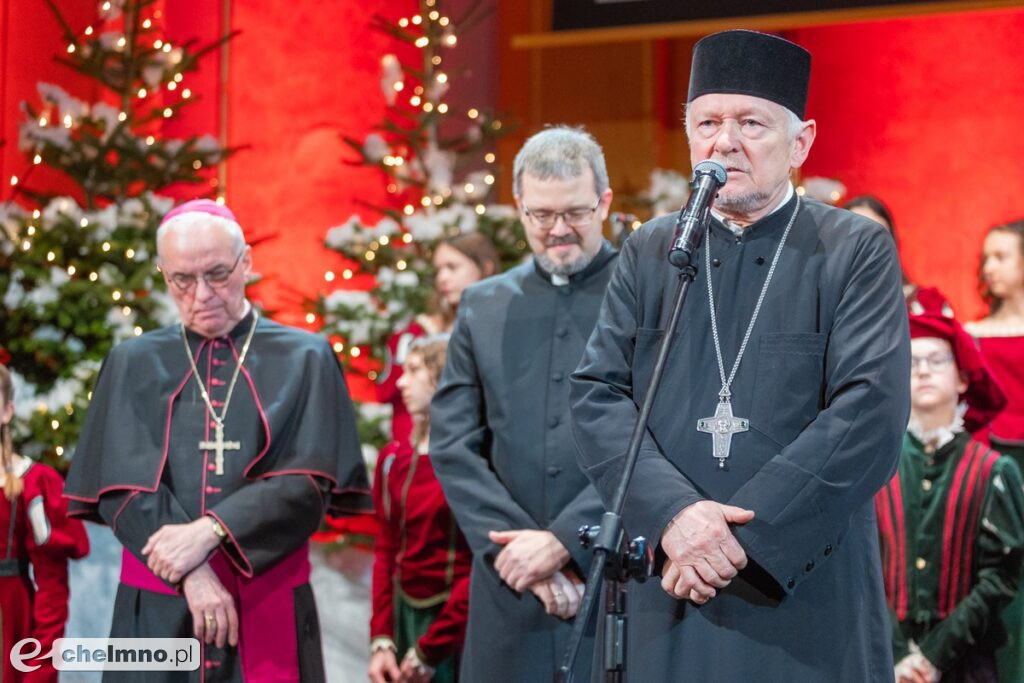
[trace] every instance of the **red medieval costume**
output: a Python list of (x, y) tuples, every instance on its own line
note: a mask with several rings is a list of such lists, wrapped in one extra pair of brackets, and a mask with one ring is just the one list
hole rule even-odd
[[(966, 329), (974, 335), (991, 370), (998, 380), (1007, 398), (1007, 406), (978, 437), (987, 442), (1004, 454), (1015, 458), (1019, 466), (1024, 467), (1024, 328), (998, 328), (982, 327), (976, 324), (967, 324)], [(999, 652), (1000, 681), (1020, 681), (1024, 675), (1024, 595), (1019, 594), (1002, 614), (1011, 635), (1010, 643)]]
[[(13, 669), (9, 655), (14, 644), (25, 638), (33, 638), (40, 642), (40, 654), (49, 653), (56, 639), (63, 637), (68, 613), (68, 560), (82, 558), (90, 550), (83, 522), (68, 517), (66, 501), (62, 498), (63, 480), (56, 470), (24, 458), (17, 458), (14, 475), (24, 480), (23, 492), (11, 501), (0, 495), (0, 619), (3, 637), (2, 681), (57, 681), (57, 673), (49, 659), (29, 660), (26, 665), (42, 665), (30, 674)], [(25, 647), (22, 652), (32, 652), (35, 647)]]
[(434, 680), (452, 680), (465, 633), (471, 553), (446, 501), (428, 455), (418, 453), (406, 443), (392, 442), (381, 451), (376, 470), (373, 492), (379, 527), (375, 550), (371, 638), (376, 641), (384, 639), (395, 642), (399, 660), (409, 647), (415, 647), (421, 661), (437, 670)]

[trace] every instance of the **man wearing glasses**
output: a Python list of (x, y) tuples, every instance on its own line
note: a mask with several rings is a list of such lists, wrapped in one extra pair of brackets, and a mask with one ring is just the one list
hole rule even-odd
[[(475, 557), (471, 577), (469, 619), (460, 676), (469, 681), (550, 681), (567, 642), (582, 592), (590, 555), (577, 542), (577, 528), (600, 518), (602, 504), (576, 464), (568, 413), (568, 377), (578, 363), (593, 326), (617, 254), (601, 234), (612, 198), (602, 151), (591, 135), (574, 128), (551, 127), (528, 139), (514, 164), (514, 195), (534, 258), (520, 266), (465, 290), (449, 346), (447, 366), (432, 404), (430, 450), (435, 470)], [(579, 657), (589, 665), (589, 653)]]
[[(156, 234), (160, 268), (180, 315), (181, 324), (144, 334), (115, 347), (104, 362), (65, 488), (73, 513), (110, 526), (124, 548), (111, 637), (196, 637), (203, 641), (202, 666), (207, 680), (323, 680), (317, 616), (309, 583), (308, 538), (318, 527), (325, 511), (363, 510), (367, 483), (351, 404), (338, 362), (324, 338), (263, 319), (244, 296), (252, 267), (251, 251), (231, 210), (205, 199), (188, 202), (168, 213)], [(126, 680), (160, 680), (149, 672), (121, 672)]]

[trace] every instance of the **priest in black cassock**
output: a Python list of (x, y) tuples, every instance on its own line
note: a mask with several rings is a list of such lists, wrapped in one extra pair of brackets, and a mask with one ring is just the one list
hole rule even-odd
[(431, 407), (430, 457), (450, 505), (473, 552), (467, 633), (460, 679), (470, 682), (533, 682), (551, 680), (570, 636), (590, 558), (577, 541), (578, 526), (598, 521), (603, 510), (597, 494), (576, 464), (568, 413), (568, 377), (578, 363), (593, 327), (617, 254), (601, 234), (612, 198), (602, 149), (590, 135), (578, 129), (553, 126), (528, 139), (514, 163), (514, 195), (534, 258), (522, 265), (470, 287), (463, 294), (449, 347), (447, 364)]
[[(263, 319), (245, 298), (245, 285), (252, 269), (251, 252), (231, 211), (209, 200), (195, 200), (170, 211), (157, 233), (159, 264), (183, 323), (148, 333), (115, 346), (104, 362), (65, 487), (73, 512), (110, 526), (124, 548), (120, 583), (115, 601), (111, 637), (198, 637), (203, 643), (201, 668), (186, 675), (188, 680), (223, 681), (324, 680), (319, 628), (309, 580), (308, 539), (327, 511), (365, 509), (367, 483), (352, 407), (338, 361), (324, 338)], [(107, 672), (107, 679), (161, 681), (160, 672)], [(182, 674), (164, 673), (166, 680), (181, 680)]]
[[(797, 45), (767, 34), (737, 30), (710, 35), (694, 48), (686, 117), (692, 164), (711, 158), (724, 164), (729, 176), (715, 203), (710, 228), (695, 259), (699, 272), (686, 300), (625, 507), (624, 522), (628, 534), (657, 539), (664, 562), (661, 579), (630, 586), (628, 649), (629, 681), (892, 681), (892, 663), (872, 496), (893, 474), (909, 413), (909, 336), (898, 258), (891, 237), (875, 222), (797, 195), (789, 173), (803, 165), (815, 136), (815, 121), (804, 119), (811, 56)], [(678, 271), (667, 260), (675, 217), (664, 217), (639, 228), (625, 243), (595, 330), (572, 382), (573, 424), (580, 462), (604, 499), (610, 501), (622, 471), (623, 457), (676, 291)]]

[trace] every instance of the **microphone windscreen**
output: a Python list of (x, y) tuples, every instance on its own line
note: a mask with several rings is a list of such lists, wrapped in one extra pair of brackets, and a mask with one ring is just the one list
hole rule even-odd
[(727, 182), (727, 171), (723, 164), (715, 160), (708, 159), (697, 164), (694, 168), (694, 177), (705, 174), (713, 175), (720, 186)]

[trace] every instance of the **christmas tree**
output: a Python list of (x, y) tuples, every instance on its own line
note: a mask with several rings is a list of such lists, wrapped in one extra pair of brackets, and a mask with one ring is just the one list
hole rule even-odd
[[(231, 153), (210, 136), (171, 139), (161, 136), (162, 127), (195, 99), (185, 80), (200, 58), (231, 37), (207, 45), (173, 44), (160, 31), (162, 13), (156, 0), (106, 0), (99, 5), (95, 22), (79, 29), (69, 26), (52, 0), (46, 1), (61, 27), (68, 47), (56, 60), (96, 83), (102, 93), (98, 101), (87, 103), (54, 84), (38, 83), (39, 104), (23, 103), (24, 121), (20, 124), (19, 146), (26, 156), (26, 171), (9, 179), (9, 199), (0, 204), (0, 294), (5, 312), (0, 321), (0, 356), (8, 356), (18, 393), (14, 434), (22, 453), (59, 464), (73, 449), (101, 360), (116, 342), (177, 319), (155, 266), (155, 233), (160, 219), (174, 201), (156, 193), (178, 183), (203, 186), (195, 194), (215, 194), (217, 179), (208, 178), (208, 170)], [(70, 196), (61, 196), (36, 181), (35, 168), (53, 168), (70, 188)]]
[[(458, 78), (445, 71), (445, 56), (458, 45), (456, 27), (469, 27), (480, 15), (481, 5), (473, 5), (467, 15), (454, 20), (447, 16), (440, 0), (421, 0), (418, 14), (391, 22), (377, 16), (372, 27), (411, 47), (416, 60), (401, 61), (394, 53), (381, 58), (381, 89), (388, 106), (386, 117), (365, 140), (344, 138), (357, 157), (349, 162), (380, 172), (392, 202), (389, 206), (365, 205), (375, 222), (358, 215), (328, 231), (325, 245), (345, 258), (340, 269), (325, 272), (325, 283), (337, 288), (309, 303), (308, 323), (320, 322), (350, 374), (375, 380), (385, 361), (389, 337), (427, 309), (433, 279), (431, 253), (441, 240), (462, 232), (479, 231), (490, 237), (507, 266), (522, 260), (527, 245), (514, 208), (490, 203), (497, 181), (492, 141), (509, 131), (502, 119), (477, 108), (454, 109), (446, 99)], [(387, 409), (366, 403), (360, 405), (363, 442), (377, 447), (390, 438)]]

